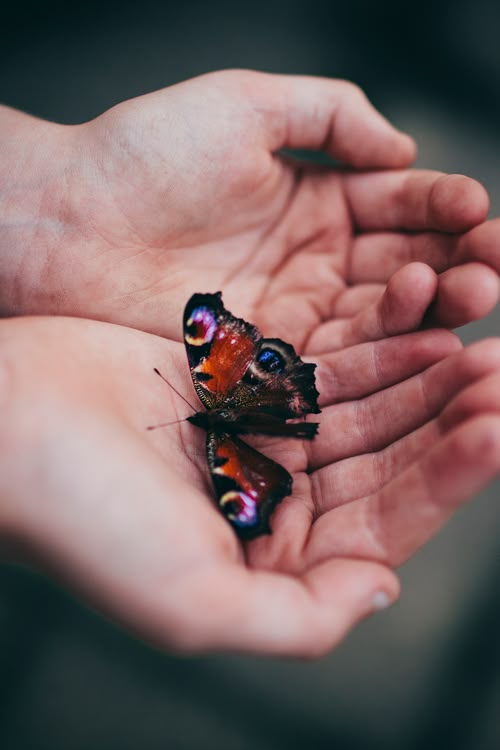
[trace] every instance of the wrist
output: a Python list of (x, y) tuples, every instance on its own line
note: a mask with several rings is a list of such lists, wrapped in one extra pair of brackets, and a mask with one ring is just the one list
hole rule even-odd
[(2, 166), (0, 174), (0, 311), (5, 315), (11, 315), (44, 312), (43, 297), (51, 294), (49, 278), (52, 251), (56, 238), (61, 235), (67, 177), (72, 128), (42, 120), (0, 105), (0, 162)]

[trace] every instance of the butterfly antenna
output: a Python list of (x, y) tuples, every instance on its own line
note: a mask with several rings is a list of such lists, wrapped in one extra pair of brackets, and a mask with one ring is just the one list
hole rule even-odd
[[(167, 380), (156, 367), (153, 371), (183, 400), (192, 410), (194, 414), (197, 411), (187, 399)], [(167, 424), (173, 424), (177, 422), (172, 422)], [(165, 425), (158, 425), (158, 427), (163, 426), (167, 426)], [(184, 420), (177, 420), (180, 421), (186, 421)], [(151, 427), (146, 429), (152, 429)]]
[(175, 420), (170, 422), (162, 423), (156, 425), (148, 426), (147, 425), (146, 430), (150, 431), (154, 430), (168, 426), (181, 423), (186, 421), (186, 419), (182, 419), (178, 420)]

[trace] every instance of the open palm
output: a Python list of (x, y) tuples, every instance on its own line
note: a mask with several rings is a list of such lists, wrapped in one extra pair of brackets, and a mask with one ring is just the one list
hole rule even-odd
[(156, 365), (187, 398), (194, 398), (183, 345), (150, 334), (104, 323), (64, 318), (23, 318), (2, 322), (2, 430), (0, 530), (10, 539), (105, 612), (159, 645), (190, 650), (214, 648), (314, 656), (334, 646), (359, 619), (397, 596), (398, 583), (391, 569), (412, 554), (447, 518), (456, 507), (491, 478), (499, 466), (500, 347), (492, 341), (463, 350), (453, 335), (444, 331), (425, 331), (357, 345), (317, 357), (322, 410), (320, 434), (311, 445), (295, 440), (254, 440), (262, 451), (284, 464), (294, 477), (294, 492), (272, 514), (273, 534), (242, 545), (214, 505), (205, 456), (203, 433), (185, 421), (151, 433), (145, 427), (159, 421), (185, 418), (187, 405), (152, 372)]
[[(498, 300), (498, 222), (483, 223), (489, 204), (482, 186), (467, 178), (406, 169), (414, 157), (414, 145), (376, 113), (356, 87), (344, 82), (233, 71), (213, 74), (119, 105), (89, 123), (69, 128), (12, 116), (13, 144), (23, 143), (23, 154), (8, 167), (7, 222), (0, 222), (5, 251), (0, 256), (0, 304), (4, 313), (66, 314), (105, 321), (31, 318), (2, 322), (3, 402), (0, 531), (103, 609), (155, 643), (189, 650), (216, 648), (304, 655), (320, 654), (337, 643), (358, 619), (398, 596), (392, 568), (413, 553), (459, 505), (491, 478), (499, 466), (499, 346), (492, 341), (464, 350), (447, 331), (414, 331), (423, 325), (456, 326), (486, 314)], [(146, 425), (187, 417), (185, 404), (152, 373), (155, 366), (188, 398), (194, 398), (181, 338), (181, 312), (192, 293), (220, 291), (229, 310), (293, 344), (305, 359), (315, 360), (322, 412), (320, 434), (314, 442), (252, 439), (256, 446), (294, 474), (294, 490), (272, 514), (273, 535), (242, 546), (214, 506), (201, 432), (186, 422), (151, 433)], [(282, 155), (283, 148), (321, 149), (352, 170), (305, 166)]]
[[(485, 189), (469, 178), (406, 169), (414, 157), (414, 143), (393, 128), (374, 110), (359, 90), (348, 82), (227, 70), (207, 75), (118, 105), (89, 123), (71, 127), (45, 124), (30, 161), (51, 172), (24, 186), (26, 196), (37, 180), (43, 183), (43, 195), (36, 198), (36, 221), (30, 235), (25, 222), (9, 223), (8, 251), (0, 262), (4, 280), (15, 274), (14, 284), (3, 284), (0, 301), (9, 313), (62, 313), (116, 322), (181, 340), (180, 314), (191, 293), (223, 291), (227, 308), (259, 325), (267, 333), (290, 341), (303, 353), (315, 354), (417, 328), (422, 322), (453, 327), (486, 315), (498, 299), (498, 222), (482, 223), (489, 207)], [(282, 156), (284, 147), (322, 150), (352, 170), (311, 167)], [(9, 254), (18, 245), (23, 260), (14, 264)], [(37, 132), (31, 118), (24, 129)], [(26, 157), (19, 161), (26, 170)]]

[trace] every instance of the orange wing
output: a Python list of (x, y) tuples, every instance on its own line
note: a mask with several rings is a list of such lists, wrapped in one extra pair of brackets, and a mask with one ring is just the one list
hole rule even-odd
[(318, 393), (315, 387), (314, 364), (303, 362), (290, 345), (278, 339), (264, 339), (258, 328), (234, 316), (223, 307), (220, 292), (216, 294), (194, 294), (188, 302), (184, 314), (184, 337), (193, 384), (200, 399), (207, 409), (237, 410), (241, 413), (261, 410), (283, 420), (311, 413), (319, 413), (317, 401)]
[(291, 476), (287, 470), (237, 438), (224, 433), (208, 432), (207, 437), (207, 455), (208, 463), (217, 496), (219, 509), (233, 527), (240, 538), (247, 540), (254, 538), (264, 533), (271, 533), (269, 518), (274, 508), (283, 498), (291, 493), (293, 481)]

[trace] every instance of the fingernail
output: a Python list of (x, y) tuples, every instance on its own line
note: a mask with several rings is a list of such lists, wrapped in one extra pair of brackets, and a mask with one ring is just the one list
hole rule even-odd
[(393, 601), (385, 591), (377, 591), (372, 598), (372, 606), (375, 611), (381, 611), (386, 609), (392, 605)]

